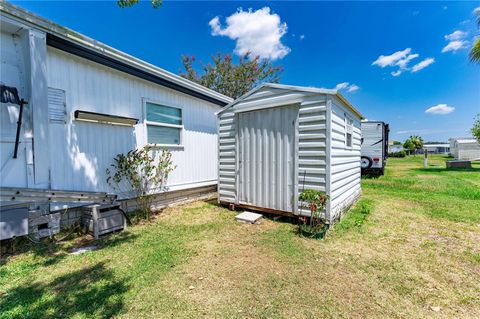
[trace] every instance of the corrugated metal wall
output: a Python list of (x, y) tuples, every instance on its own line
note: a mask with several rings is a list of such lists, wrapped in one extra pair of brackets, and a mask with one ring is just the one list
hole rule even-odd
[[(64, 90), (66, 99), (67, 122), (62, 129), (57, 128), (61, 124), (55, 124), (57, 130), (63, 130), (63, 134), (55, 134), (56, 141), (52, 146), (52, 165), (58, 165), (52, 171), (51, 180), (52, 186), (72, 190), (97, 191), (112, 191), (105, 182), (106, 178), (105, 169), (111, 164), (115, 154), (146, 145), (145, 127), (143, 123), (143, 99), (151, 100), (168, 106), (181, 107), (183, 111), (183, 147), (171, 148), (173, 160), (177, 167), (169, 179), (168, 184), (171, 189), (175, 189), (199, 186), (210, 183), (217, 183), (217, 119), (215, 113), (221, 108), (210, 103), (140, 79), (52, 48), (48, 46), (47, 65), (48, 86), (52, 88)], [(134, 127), (130, 127), (74, 121), (72, 112), (77, 109), (120, 116), (138, 118), (141, 122)]]
[[(330, 170), (331, 174), (330, 191), (330, 220), (336, 220), (340, 215), (359, 195), (361, 191), (361, 170), (360, 166), (361, 140), (361, 123), (359, 118), (351, 112), (336, 98), (331, 96), (331, 147)], [(346, 116), (350, 117), (353, 121), (353, 146), (348, 148), (345, 141), (346, 127)]]
[(298, 111), (298, 106), (283, 106), (285, 107), (272, 108), (256, 111), (238, 113), (238, 163), (239, 167), (238, 180), (238, 195), (240, 203), (290, 212), (294, 211), (295, 173), (295, 134)]

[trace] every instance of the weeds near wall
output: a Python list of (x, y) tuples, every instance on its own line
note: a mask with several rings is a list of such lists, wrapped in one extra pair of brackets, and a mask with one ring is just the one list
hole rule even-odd
[(367, 221), (367, 220), (372, 208), (372, 201), (368, 200), (362, 199), (349, 211), (343, 219), (334, 226), (335, 232), (341, 233), (356, 229), (357, 230), (361, 229)]
[(156, 157), (157, 151), (148, 146), (144, 148), (130, 151), (126, 154), (119, 154), (114, 158), (114, 162), (111, 166), (111, 168), (106, 170), (107, 176), (107, 183), (117, 190), (125, 193), (129, 193), (133, 195), (137, 201), (138, 206), (147, 219), (150, 219), (152, 202), (155, 194), (164, 190), (168, 178), (170, 174), (176, 167), (172, 161), (172, 153), (167, 149), (161, 149)]

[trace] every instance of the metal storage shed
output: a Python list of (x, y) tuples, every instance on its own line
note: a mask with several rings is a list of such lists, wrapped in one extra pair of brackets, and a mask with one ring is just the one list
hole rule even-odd
[(455, 159), (460, 160), (480, 160), (480, 144), (475, 138), (467, 137), (462, 138), (450, 138), (450, 152)]
[(309, 215), (309, 211), (298, 202), (298, 194), (305, 189), (314, 189), (326, 192), (330, 197), (324, 216), (330, 223), (339, 218), (344, 211), (354, 203), (361, 193), (360, 174), (361, 120), (363, 116), (336, 90), (291, 86), (266, 83), (254, 89), (225, 107), (218, 113), (219, 121), (219, 181), (218, 188), (219, 202), (264, 211), (272, 211), (294, 215)]

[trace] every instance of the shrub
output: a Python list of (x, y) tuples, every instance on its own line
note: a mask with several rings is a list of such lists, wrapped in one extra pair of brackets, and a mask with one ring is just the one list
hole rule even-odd
[(168, 149), (163, 149), (159, 151), (159, 155), (155, 156), (155, 150), (148, 146), (141, 149), (129, 151), (127, 154), (118, 154), (114, 159), (114, 163), (111, 164), (112, 170), (106, 168), (107, 178), (107, 183), (117, 190), (134, 195), (138, 205), (143, 214), (149, 219), (151, 214), (151, 206), (153, 199), (155, 193), (161, 192), (164, 188), (170, 173), (176, 168), (171, 159), (172, 155)]
[(389, 157), (398, 158), (402, 158), (406, 157), (406, 153), (403, 149), (402, 151), (389, 153), (388, 155)]
[(303, 228), (311, 232), (316, 232), (322, 230), (326, 222), (320, 218), (320, 213), (325, 209), (327, 201), (329, 197), (323, 192), (311, 189), (306, 189), (299, 195), (299, 199), (302, 203), (302, 206), (309, 208), (310, 212), (310, 219), (308, 225), (305, 217), (303, 220)]

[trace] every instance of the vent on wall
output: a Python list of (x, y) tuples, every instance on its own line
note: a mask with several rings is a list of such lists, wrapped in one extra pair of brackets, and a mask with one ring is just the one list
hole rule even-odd
[(53, 124), (66, 124), (66, 104), (65, 91), (60, 89), (52, 88), (48, 88), (48, 108), (49, 122)]

